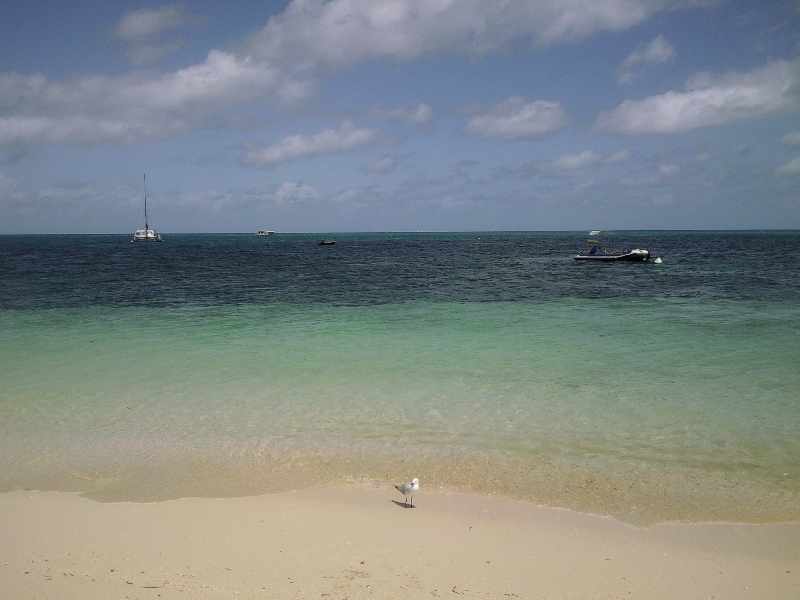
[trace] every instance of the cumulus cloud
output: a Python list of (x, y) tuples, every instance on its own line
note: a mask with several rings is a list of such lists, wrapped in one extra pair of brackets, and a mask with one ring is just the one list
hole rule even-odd
[(621, 84), (625, 84), (632, 83), (637, 74), (645, 70), (652, 64), (658, 64), (663, 63), (675, 56), (675, 47), (660, 33), (654, 40), (647, 45), (636, 49), (628, 56), (621, 66), (617, 81)]
[(264, 148), (255, 148), (246, 152), (242, 159), (243, 164), (253, 166), (267, 166), (298, 159), (309, 155), (337, 153), (352, 150), (369, 142), (375, 137), (377, 130), (373, 129), (355, 129), (352, 121), (344, 121), (340, 130), (326, 129), (319, 133), (310, 136), (294, 135), (285, 138), (278, 143)]
[(128, 45), (128, 55), (132, 63), (139, 65), (152, 63), (166, 53), (178, 48), (179, 44), (173, 40), (164, 40), (160, 37), (167, 31), (184, 25), (198, 23), (200, 19), (186, 11), (182, 4), (172, 4), (153, 9), (142, 9), (125, 13), (115, 29), (115, 34)]
[(251, 37), (246, 46), (249, 53), (266, 58), (275, 64), (304, 68), (327, 68), (348, 66), (359, 62), (385, 58), (403, 62), (436, 52), (480, 54), (505, 47), (514, 40), (527, 39), (538, 46), (578, 40), (602, 31), (620, 31), (641, 23), (657, 12), (677, 5), (698, 3), (666, 0), (512, 0), (491, 3), (484, 0), (293, 0), (281, 14), (273, 17), (261, 31)]
[(757, 118), (783, 109), (796, 103), (796, 93), (800, 79), (800, 63), (780, 60), (746, 73), (733, 72), (717, 78), (705, 72), (693, 77), (687, 83), (685, 92), (670, 92), (640, 100), (626, 100), (613, 110), (601, 114), (595, 122), (595, 130), (632, 135), (674, 133), (688, 131), (704, 127)]
[(528, 102), (522, 97), (512, 97), (504, 101), (489, 107), (479, 114), (472, 117), (466, 126), (467, 132), (485, 137), (500, 137), (508, 139), (516, 139), (539, 136), (555, 131), (565, 126), (568, 122), (568, 115), (559, 102), (541, 101)]
[(791, 175), (800, 174), (800, 155), (791, 160), (786, 163), (777, 169), (777, 172), (781, 174)]
[(279, 185), (274, 194), (276, 203), (285, 205), (316, 198), (319, 196), (318, 190), (312, 186), (303, 182), (284, 182)]
[(224, 52), (210, 51), (204, 62), (153, 78), (140, 75), (82, 77), (66, 83), (51, 82), (41, 75), (25, 76), (13, 74), (0, 74), (0, 105), (7, 116), (0, 116), (0, 148), (35, 143), (89, 145), (109, 142), (125, 144), (151, 143), (190, 129), (214, 113), (253, 99), (274, 88), (282, 82), (279, 72), (265, 64)]
[[(437, 53), (480, 55), (526, 39), (535, 45), (554, 44), (583, 38), (601, 31), (618, 31), (637, 25), (659, 11), (701, 3), (706, 0), (507, 0), (498, 3), (481, 0), (292, 0), (281, 14), (272, 17), (264, 28), (240, 46), (240, 53), (212, 50), (203, 62), (160, 75), (137, 73), (121, 76), (83, 76), (65, 81), (51, 81), (41, 75), (0, 74), (0, 147), (18, 148), (31, 144), (143, 144), (165, 139), (206, 123), (208, 119), (266, 94), (290, 104), (313, 93), (316, 71), (383, 59), (406, 61)], [(168, 38), (176, 28), (198, 23), (200, 19), (178, 3), (124, 13), (113, 33), (129, 46), (131, 59), (138, 64), (147, 64), (180, 42)], [(481, 136), (524, 137), (562, 126), (567, 117), (559, 104), (540, 102), (527, 105), (536, 115), (517, 114), (521, 127), (515, 131), (503, 131), (503, 115), (478, 115), (470, 127)], [(434, 110), (424, 102), (405, 109), (400, 119), (413, 126), (430, 122)]]

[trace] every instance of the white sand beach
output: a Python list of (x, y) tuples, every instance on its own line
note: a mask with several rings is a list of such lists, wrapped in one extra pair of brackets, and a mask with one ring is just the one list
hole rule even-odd
[(330, 599), (447, 597), (547, 599), (588, 598), (685, 599), (794, 599), (800, 597), (800, 524), (664, 524), (642, 529), (607, 518), (504, 499), (423, 491), (414, 498), (414, 508), (403, 509), (403, 496), (393, 489), (350, 486), (261, 496), (219, 499), (197, 498), (154, 503), (101, 503), (69, 493), (16, 491), (0, 495), (0, 587), (3, 599), (19, 599), (326, 598)]

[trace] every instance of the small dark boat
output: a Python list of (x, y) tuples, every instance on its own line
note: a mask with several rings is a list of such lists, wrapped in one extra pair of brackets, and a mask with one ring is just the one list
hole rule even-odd
[[(606, 262), (618, 261), (633, 262), (646, 262), (650, 260), (650, 255), (649, 251), (641, 249), (625, 250), (621, 250), (613, 248), (615, 238), (613, 232), (609, 231), (600, 231), (597, 230), (589, 232), (589, 238), (587, 241), (589, 247), (574, 257), (575, 260), (582, 260)], [(601, 245), (601, 239), (608, 240), (610, 237), (612, 248), (606, 247), (605, 240)]]
[(319, 247), (320, 246), (324, 246), (335, 245), (336, 241), (328, 239), (323, 239), (318, 242)]

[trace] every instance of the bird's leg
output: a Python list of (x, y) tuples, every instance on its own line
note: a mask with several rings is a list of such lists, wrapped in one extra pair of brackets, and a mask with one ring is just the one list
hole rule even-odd
[(411, 497), (410, 504), (413, 509), (413, 497)]

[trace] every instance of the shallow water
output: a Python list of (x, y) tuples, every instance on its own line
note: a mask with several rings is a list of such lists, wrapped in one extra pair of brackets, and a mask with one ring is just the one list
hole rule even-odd
[(796, 278), (797, 233), (687, 233), (639, 232), (625, 234), (629, 246), (647, 248), (665, 264), (581, 264), (570, 259), (583, 243), (582, 234), (356, 234), (336, 236), (337, 246), (317, 247), (313, 236), (169, 236), (159, 245), (134, 245), (124, 236), (0, 237), (3, 287), (0, 293), (0, 491), (21, 488), (77, 490), (102, 500), (155, 500), (185, 496), (230, 496), (349, 482), (374, 486), (419, 475), (423, 489), (451, 489), (496, 494), (613, 515), (630, 522), (725, 520), (759, 522), (800, 519), (800, 340), (800, 284)]

